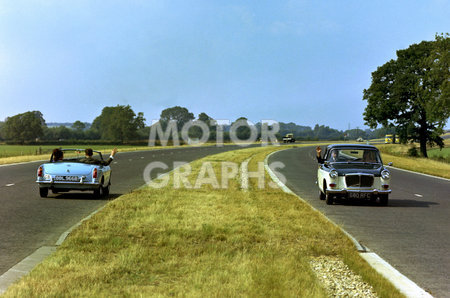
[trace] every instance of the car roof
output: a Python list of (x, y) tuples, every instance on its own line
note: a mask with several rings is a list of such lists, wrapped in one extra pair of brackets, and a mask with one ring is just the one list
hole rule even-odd
[(371, 145), (361, 144), (332, 144), (327, 146), (327, 151), (333, 149), (367, 149), (378, 150), (375, 146)]

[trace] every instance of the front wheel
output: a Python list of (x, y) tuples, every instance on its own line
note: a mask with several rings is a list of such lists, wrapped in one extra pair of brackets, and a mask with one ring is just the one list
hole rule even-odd
[(42, 187), (44, 188), (39, 188), (40, 197), (45, 198), (48, 196), (48, 188), (46, 188)]
[(387, 194), (385, 195), (380, 195), (379, 197), (380, 205), (383, 206), (387, 206), (388, 204), (388, 199), (389, 195)]
[(321, 200), (325, 200), (326, 196), (319, 188), (319, 199)]
[(333, 195), (328, 193), (326, 195), (325, 201), (326, 199), (326, 204), (328, 205), (332, 205), (334, 201), (333, 199)]

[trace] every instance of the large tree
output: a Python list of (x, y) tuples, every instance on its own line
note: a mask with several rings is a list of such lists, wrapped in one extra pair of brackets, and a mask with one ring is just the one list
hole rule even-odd
[(101, 138), (107, 140), (116, 140), (125, 141), (135, 139), (138, 137), (137, 131), (145, 126), (143, 113), (139, 112), (137, 116), (136, 115), (129, 105), (125, 106), (118, 105), (114, 107), (107, 107), (103, 108), (101, 115), (95, 119), (92, 125), (92, 129), (100, 134)]
[(2, 128), (4, 139), (16, 141), (23, 143), (26, 141), (34, 141), (42, 136), (44, 132), (43, 130), (46, 126), (45, 121), (41, 112), (37, 111), (30, 111), (7, 118)]
[(409, 48), (397, 51), (397, 59), (389, 61), (372, 73), (372, 82), (370, 87), (364, 91), (363, 100), (367, 100), (368, 104), (365, 109), (364, 119), (371, 128), (376, 128), (378, 124), (388, 127), (395, 127), (397, 132), (400, 136), (401, 141), (405, 142), (408, 138), (420, 142), (420, 150), (423, 156), (427, 157), (426, 146), (436, 144), (443, 148), (443, 141), (441, 135), (445, 124), (450, 115), (450, 91), (449, 58), (450, 42), (448, 34), (444, 35), (437, 35), (435, 41), (424, 41), (418, 44), (413, 44)]
[(177, 128), (180, 132), (184, 124), (190, 121), (195, 119), (194, 114), (189, 112), (187, 108), (177, 106), (174, 107), (165, 109), (161, 112), (160, 119), (163, 128), (165, 129), (169, 121), (173, 121), (173, 120), (177, 121)]

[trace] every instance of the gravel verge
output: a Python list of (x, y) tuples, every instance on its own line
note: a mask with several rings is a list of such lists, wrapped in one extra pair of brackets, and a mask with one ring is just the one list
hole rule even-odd
[(372, 286), (362, 280), (361, 276), (354, 274), (343, 261), (336, 257), (320, 256), (311, 259), (310, 263), (313, 270), (321, 282), (323, 283), (324, 287), (330, 295), (330, 297), (378, 297)]

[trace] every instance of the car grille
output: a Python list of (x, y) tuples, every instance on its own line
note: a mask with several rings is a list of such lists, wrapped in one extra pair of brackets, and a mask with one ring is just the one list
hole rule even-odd
[(347, 187), (370, 187), (373, 185), (374, 179), (373, 175), (346, 175), (346, 177), (345, 178)]

